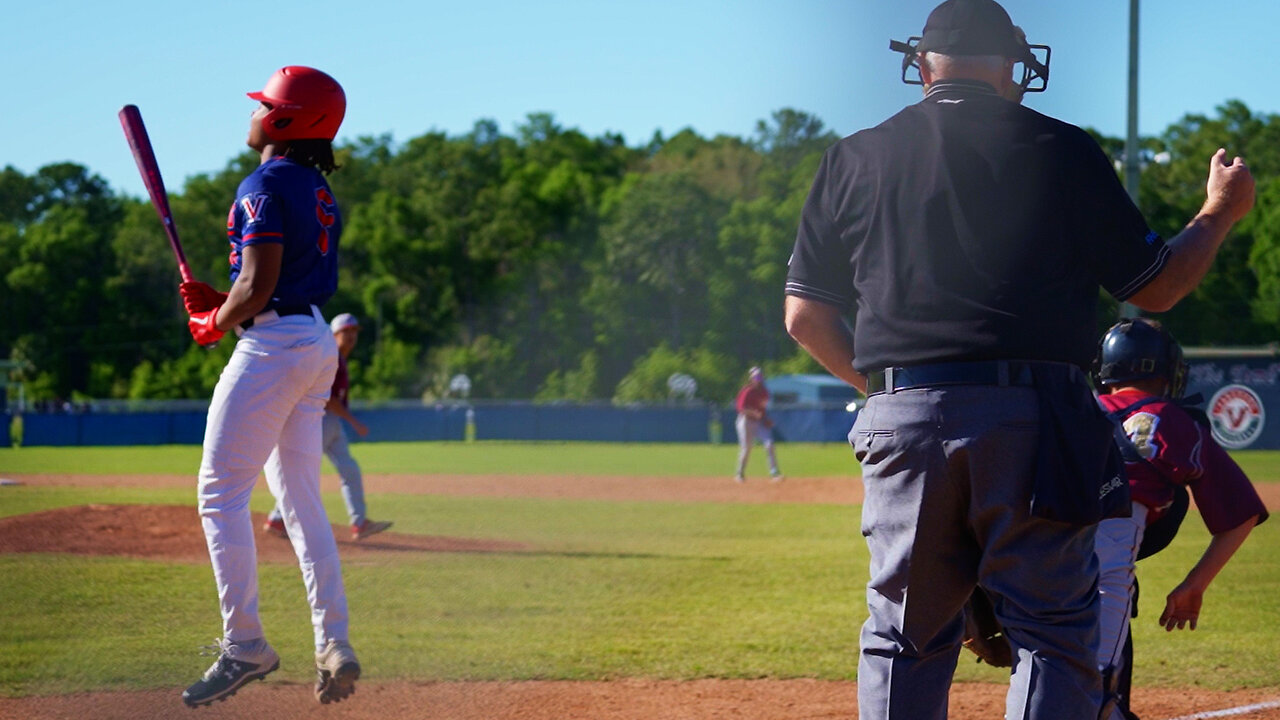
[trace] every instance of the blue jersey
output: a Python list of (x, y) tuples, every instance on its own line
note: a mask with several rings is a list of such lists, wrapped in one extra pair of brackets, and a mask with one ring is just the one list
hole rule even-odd
[(325, 177), (314, 168), (277, 156), (262, 164), (241, 182), (227, 219), (227, 229), (230, 245), (231, 282), (235, 282), (241, 272), (243, 247), (264, 243), (279, 243), (284, 246), (279, 279), (266, 309), (288, 306), (323, 305), (336, 291), (338, 246), (342, 223), (336, 203)]

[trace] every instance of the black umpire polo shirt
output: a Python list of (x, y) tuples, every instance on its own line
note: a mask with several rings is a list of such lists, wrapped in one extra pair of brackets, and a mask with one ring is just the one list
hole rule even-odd
[(826, 151), (804, 209), (786, 283), (786, 293), (854, 310), (855, 369), (863, 373), (884, 368), (942, 362), (1009, 359), (1065, 362), (1088, 368), (1096, 348), (1096, 313), (1099, 285), (1120, 301), (1128, 299), (1162, 270), (1170, 252), (1130, 200), (1105, 154), (1085, 131), (1001, 98), (985, 83), (951, 81), (932, 84), (925, 98), (875, 127), (847, 137)]

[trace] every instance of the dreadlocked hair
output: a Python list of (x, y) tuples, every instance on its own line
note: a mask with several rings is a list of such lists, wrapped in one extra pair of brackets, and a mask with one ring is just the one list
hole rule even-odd
[(322, 173), (327, 175), (340, 167), (336, 162), (333, 151), (332, 141), (327, 139), (299, 139), (290, 141), (283, 155), (296, 162), (314, 167)]

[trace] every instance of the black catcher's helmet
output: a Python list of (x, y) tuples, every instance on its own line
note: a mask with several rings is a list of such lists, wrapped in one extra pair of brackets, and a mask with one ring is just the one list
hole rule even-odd
[(1158, 322), (1142, 318), (1124, 319), (1111, 327), (1101, 340), (1093, 368), (1094, 382), (1103, 386), (1135, 380), (1157, 378), (1165, 380), (1169, 384), (1168, 397), (1179, 399), (1185, 390), (1188, 368), (1184, 361), (1182, 347)]

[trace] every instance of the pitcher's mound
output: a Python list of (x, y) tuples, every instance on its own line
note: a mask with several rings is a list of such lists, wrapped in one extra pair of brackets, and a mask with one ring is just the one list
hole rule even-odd
[[(108, 555), (159, 559), (182, 562), (208, 562), (208, 553), (200, 518), (194, 506), (146, 505), (88, 505), (62, 508), (0, 519), (0, 553), (62, 553), (86, 555)], [(351, 541), (349, 527), (334, 526), (333, 531), (343, 558), (382, 552), (505, 552), (529, 550), (526, 544), (508, 541), (417, 535), (389, 531), (361, 541)], [(254, 513), (253, 519), (259, 559), (268, 562), (295, 563), (296, 559), (291, 543), (260, 530), (266, 517)]]

